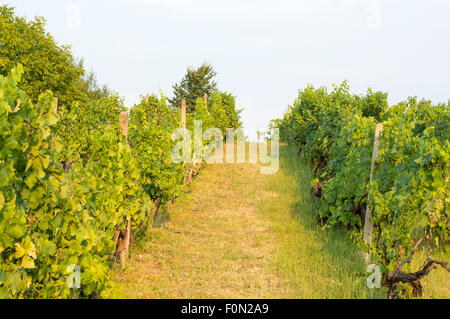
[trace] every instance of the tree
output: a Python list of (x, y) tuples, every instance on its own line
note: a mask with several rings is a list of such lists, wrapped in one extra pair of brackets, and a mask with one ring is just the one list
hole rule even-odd
[(223, 107), (228, 118), (227, 128), (238, 128), (242, 127), (242, 121), (241, 123), (240, 113), (244, 110), (240, 109), (236, 109), (236, 105), (235, 98), (231, 93), (223, 92), (219, 92), (222, 98), (222, 101)]
[[(99, 86), (94, 72), (90, 71), (91, 72), (86, 72), (80, 80), (79, 85), (82, 93), (86, 94), (87, 98), (91, 100), (97, 101), (106, 98), (110, 97), (114, 93), (105, 85)], [(82, 59), (78, 61), (77, 66), (84, 70), (84, 60)]]
[(205, 93), (210, 96), (217, 91), (217, 83), (213, 79), (217, 74), (211, 65), (205, 63), (195, 69), (191, 67), (187, 68), (187, 72), (179, 84), (173, 85), (174, 93), (173, 91), (174, 97), (169, 100), (172, 108), (178, 108), (181, 104), (181, 100), (186, 100), (187, 112), (195, 112), (196, 98), (203, 98)]
[(25, 18), (16, 16), (13, 8), (3, 4), (0, 8), (0, 74), (4, 76), (19, 63), (23, 65), (25, 73), (20, 87), (36, 102), (41, 93), (50, 90), (59, 98), (60, 103), (68, 105), (77, 100), (81, 100), (83, 96), (80, 84), (80, 80), (84, 73), (83, 68), (77, 65), (69, 46), (58, 46), (56, 42), (50, 34), (45, 31), (46, 22), (43, 17), (37, 17), (29, 22)]

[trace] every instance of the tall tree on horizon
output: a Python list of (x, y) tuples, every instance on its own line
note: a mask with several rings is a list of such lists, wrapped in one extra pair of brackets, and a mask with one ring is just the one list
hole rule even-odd
[(181, 106), (181, 100), (186, 100), (187, 112), (194, 112), (197, 98), (203, 98), (205, 93), (210, 96), (217, 91), (217, 83), (213, 79), (217, 74), (210, 64), (203, 63), (199, 68), (188, 67), (185, 75), (180, 83), (173, 85), (173, 99), (168, 99), (171, 107), (176, 108)]

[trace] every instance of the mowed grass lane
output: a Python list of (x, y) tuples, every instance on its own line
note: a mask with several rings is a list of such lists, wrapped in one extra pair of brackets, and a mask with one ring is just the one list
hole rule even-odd
[[(280, 169), (275, 175), (261, 175), (257, 164), (220, 164), (208, 165), (195, 180), (188, 191), (169, 208), (170, 220), (159, 228), (153, 228), (149, 239), (143, 246), (135, 248), (127, 267), (123, 270), (115, 269), (113, 273), (120, 295), (125, 298), (386, 298), (385, 289), (368, 289), (366, 285), (366, 267), (361, 255), (345, 230), (337, 228), (325, 231), (317, 224), (316, 214), (319, 203), (309, 195), (311, 170), (292, 148), (281, 145), (280, 156)], [(448, 290), (438, 283), (447, 275), (440, 273), (428, 284), (423, 282), (429, 297), (439, 297), (448, 296)]]

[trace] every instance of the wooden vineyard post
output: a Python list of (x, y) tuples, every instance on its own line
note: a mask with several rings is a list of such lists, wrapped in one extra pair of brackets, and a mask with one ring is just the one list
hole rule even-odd
[(128, 136), (128, 113), (126, 112), (122, 112), (120, 115), (119, 120), (120, 130), (122, 134), (126, 137)]
[(205, 93), (204, 96), (204, 102), (207, 107), (208, 99), (208, 94)]
[(184, 100), (182, 100), (181, 111), (181, 127), (185, 129), (186, 129), (186, 101)]
[(59, 98), (55, 97), (52, 104), (52, 108), (55, 114), (57, 114), (58, 104), (58, 99)]
[[(185, 129), (186, 129), (186, 101), (184, 100), (182, 100), (181, 111), (181, 127)], [(184, 179), (185, 181), (187, 177), (187, 174)], [(186, 185), (183, 185), (183, 190), (185, 186)], [(190, 169), (189, 170), (190, 172)]]
[[(366, 209), (365, 217), (364, 232), (363, 237), (364, 241), (370, 245), (372, 238), (373, 225), (372, 222), (372, 211), (373, 207), (369, 206), (370, 200), (370, 190), (369, 188), (368, 202)], [(375, 167), (375, 162), (378, 156), (379, 150), (379, 140), (380, 134), (383, 128), (383, 123), (376, 124), (374, 144), (372, 157), (370, 177), (369, 187), (372, 181)], [(366, 262), (369, 262), (370, 252), (365, 254), (365, 258)]]
[(287, 113), (290, 114), (291, 112), (291, 107), (292, 106), (288, 105), (288, 109)]
[(147, 103), (149, 100), (149, 95), (147, 92), (145, 100)]
[[(122, 268), (125, 266), (126, 257), (129, 255), (130, 235), (131, 235), (131, 219), (127, 219), (126, 233), (125, 240), (125, 249), (123, 249), (120, 253), (120, 264)], [(128, 113), (123, 111), (120, 115), (119, 120), (120, 130), (122, 134), (126, 137), (128, 136)]]
[[(59, 98), (55, 97), (52, 103), (51, 108), (52, 106), (52, 111), (53, 111), (55, 115), (57, 115), (58, 109), (58, 99)], [(52, 135), (51, 140), (51, 147), (50, 147), (53, 152), (54, 146), (54, 140)]]

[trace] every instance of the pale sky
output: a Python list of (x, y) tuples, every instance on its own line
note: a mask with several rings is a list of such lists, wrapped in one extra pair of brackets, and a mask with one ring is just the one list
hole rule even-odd
[(44, 16), (48, 23), (47, 29), (59, 43), (71, 45), (75, 56), (84, 58), (88, 70), (95, 71), (99, 84), (106, 84), (123, 96), (128, 107), (137, 102), (140, 94), (163, 92), (170, 97), (173, 84), (180, 81), (188, 66), (198, 66), (204, 62), (210, 62), (218, 73), (218, 89), (233, 93), (237, 98), (238, 106), (245, 109), (242, 115), (247, 135), (252, 139), (256, 137), (256, 129), (265, 130), (270, 120), (279, 117), (296, 98), (298, 90), (310, 83), (317, 87), (349, 80), (352, 93), (364, 93), (368, 87), (388, 92), (390, 105), (412, 96), (430, 99), (434, 102), (446, 102), (450, 97), (450, 0), (271, 0), (196, 0), (51, 0), (0, 0), (1, 5), (5, 3), (15, 7), (17, 13), (31, 18), (37, 15)]

